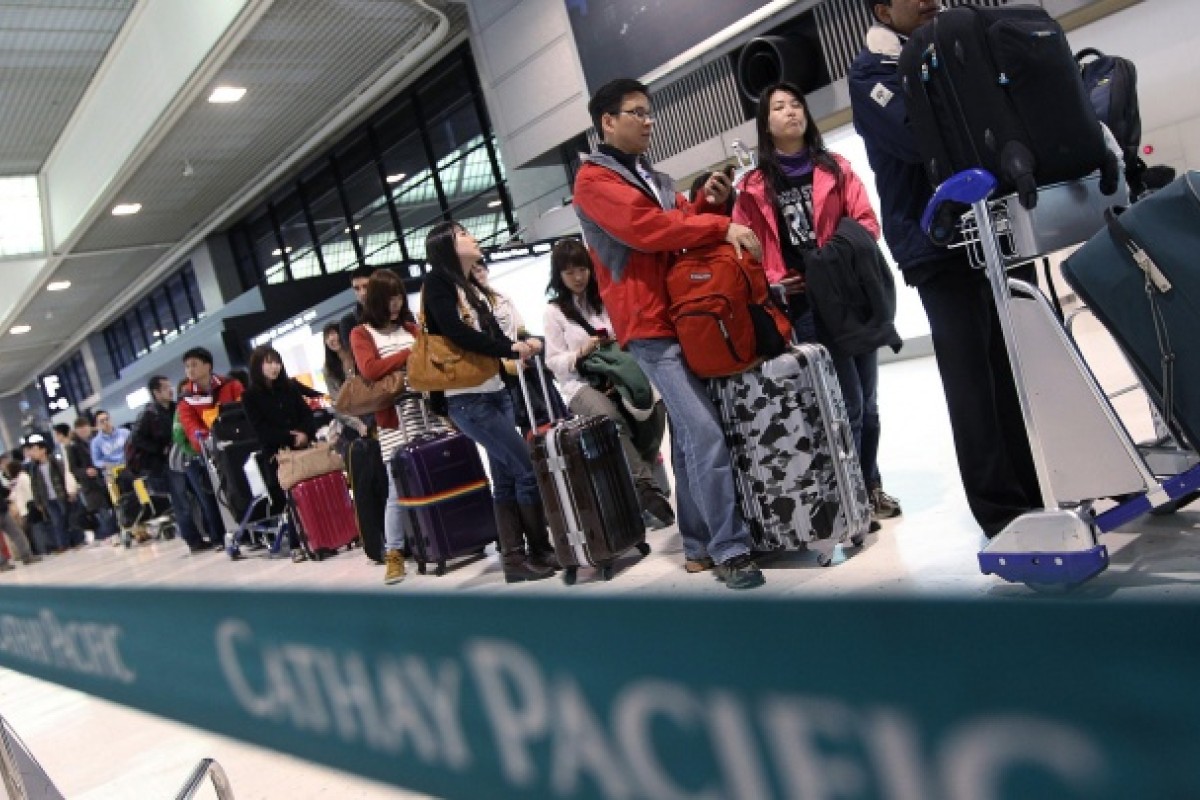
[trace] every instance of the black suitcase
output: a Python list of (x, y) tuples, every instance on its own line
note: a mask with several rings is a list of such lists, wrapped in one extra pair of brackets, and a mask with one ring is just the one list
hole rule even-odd
[[(645, 526), (631, 472), (620, 442), (616, 422), (605, 416), (579, 416), (544, 426), (531, 435), (531, 457), (552, 538), (555, 554), (563, 568), (563, 581), (569, 585), (575, 583), (578, 566), (597, 567), (605, 580), (611, 579), (615, 560), (634, 547), (644, 556), (652, 551), (645, 539)], [(519, 373), (522, 396), (530, 416), (534, 416), (524, 373)], [(537, 364), (546, 406), (550, 407), (547, 384), (538, 358)]]
[(348, 443), (346, 455), (350, 485), (358, 528), (364, 551), (371, 560), (382, 564), (384, 558), (383, 550), (385, 518), (388, 491), (386, 466), (383, 461), (379, 441), (370, 437), (362, 437)]
[(234, 520), (238, 522), (260, 520), (266, 517), (270, 511), (268, 503), (259, 503), (250, 518), (246, 520), (246, 514), (254, 499), (250, 486), (245, 474), (245, 462), (261, 448), (256, 439), (237, 441), (215, 441), (214, 460), (219, 483), (215, 488), (218, 501), (229, 510)]
[(1021, 5), (996, 8), (960, 7), (942, 12), (931, 22), (915, 31), (903, 48), (899, 61), (909, 122), (932, 182), (937, 185), (964, 169), (984, 168), (1001, 181), (996, 194), (1018, 193), (1025, 208), (1035, 207), (1037, 186), (1077, 179), (1103, 167), (1108, 187), (1117, 188), (1117, 158), (1107, 152), (1104, 137), (1062, 27), (1039, 6)]

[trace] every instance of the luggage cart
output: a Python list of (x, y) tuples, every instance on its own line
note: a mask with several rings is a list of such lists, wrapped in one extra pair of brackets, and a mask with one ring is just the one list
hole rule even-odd
[[(1108, 553), (1098, 536), (1200, 489), (1200, 468), (1195, 467), (1162, 481), (1151, 470), (1042, 291), (1033, 285), (1007, 276), (1007, 269), (1089, 239), (1102, 226), (1103, 210), (1116, 199), (1100, 194), (1098, 176), (1040, 188), (1035, 209), (1024, 209), (1013, 195), (990, 200), (998, 181), (984, 170), (967, 170), (942, 183), (928, 205), (921, 225), (936, 243), (966, 247), (973, 267), (987, 270), (1042, 493), (1042, 507), (1017, 517), (978, 554), (981, 571), (1040, 590), (1061, 589), (1083, 583), (1108, 567)], [(1132, 497), (1102, 514), (1092, 508), (1098, 498)]]

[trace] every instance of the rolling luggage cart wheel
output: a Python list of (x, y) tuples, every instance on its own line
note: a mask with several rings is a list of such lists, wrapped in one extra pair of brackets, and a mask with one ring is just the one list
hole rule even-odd
[(850, 541), (853, 546), (858, 547), (863, 547), (865, 540), (865, 534), (855, 534), (850, 537)]
[(831, 554), (823, 553), (817, 553), (817, 565), (823, 568), (831, 566), (833, 562), (833, 558)]
[(648, 542), (643, 541), (636, 544), (635, 546), (638, 551), (643, 557), (648, 556), (651, 552), (652, 548)]

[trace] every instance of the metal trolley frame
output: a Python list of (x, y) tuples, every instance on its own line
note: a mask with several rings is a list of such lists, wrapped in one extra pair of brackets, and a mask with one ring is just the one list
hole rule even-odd
[[(1200, 469), (1194, 468), (1162, 480), (1151, 470), (1045, 295), (1034, 285), (1009, 277), (1006, 270), (1087, 240), (1101, 228), (1104, 208), (1119, 199), (1100, 195), (1097, 177), (1040, 188), (1035, 209), (1024, 209), (1013, 195), (990, 200), (998, 182), (984, 170), (967, 170), (938, 187), (922, 222), (935, 239), (959, 238), (949, 246), (966, 247), (972, 266), (986, 270), (1002, 329), (1041, 490), (1042, 507), (1017, 517), (978, 554), (982, 572), (1040, 589), (1072, 586), (1086, 581), (1108, 567), (1108, 553), (1098, 536), (1153, 510), (1171, 508), (1174, 501), (1200, 489)], [(1092, 509), (1096, 499), (1130, 498), (1099, 515)], [(957, 217), (945, 212), (966, 205), (971, 210)]]

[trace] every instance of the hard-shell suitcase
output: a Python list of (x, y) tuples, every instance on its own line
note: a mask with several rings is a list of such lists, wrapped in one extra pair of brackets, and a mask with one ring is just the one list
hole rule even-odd
[[(1044, 9), (1029, 4), (997, 8), (959, 7), (938, 14), (933, 21), (916, 30), (905, 45), (899, 60), (907, 115), (927, 169), (935, 185), (968, 168), (981, 167), (996, 176), (1001, 184), (996, 194), (1020, 193), (1022, 204), (1031, 209), (1036, 202), (1036, 186), (1080, 178), (1104, 166), (1115, 188), (1117, 162), (1106, 153), (1104, 137), (1062, 28)], [(875, 101), (885, 104), (891, 99), (882, 93)]]
[(1194, 448), (1200, 447), (1200, 254), (1200, 172), (1190, 171), (1163, 189), (1147, 196), (1118, 215), (1111, 215), (1111, 222), (1068, 258), (1061, 268), (1065, 278), (1114, 338), (1128, 357), (1147, 392), (1168, 424)]
[(739, 375), (709, 381), (710, 392), (718, 408), (733, 463), (736, 493), (758, 551), (813, 549), (823, 567), (831, 562), (835, 546), (847, 540), (859, 545), (870, 527), (871, 509), (839, 383), (828, 351), (821, 345), (800, 343), (784, 354)]
[[(645, 526), (631, 472), (619, 439), (616, 423), (606, 416), (580, 416), (568, 420), (555, 422), (536, 431), (531, 438), (531, 456), (550, 530), (556, 556), (563, 568), (563, 581), (568, 584), (574, 584), (579, 566), (597, 567), (606, 581), (612, 577), (614, 561), (634, 547), (643, 555), (649, 554), (650, 546), (645, 540)], [(529, 392), (523, 371), (518, 373), (523, 399), (530, 408)], [(539, 364), (543, 393), (549, 393)], [(548, 397), (545, 406), (551, 407)]]
[(346, 460), (357, 526), (366, 555), (374, 561), (382, 563), (384, 558), (383, 552), (385, 513), (388, 493), (387, 480), (387, 468), (383, 461), (378, 440), (368, 437), (352, 440), (347, 447)]
[(391, 474), (396, 483), (401, 507), (405, 510), (408, 522), (408, 546), (418, 565), (418, 573), (425, 574), (428, 564), (436, 563), (436, 575), (445, 575), (447, 560), (483, 552), (487, 545), (496, 541), (498, 536), (489, 482), (476, 443), (459, 432), (432, 428), (426, 419), (426, 431), (412, 436), (397, 448), (391, 459)]
[(302, 541), (311, 554), (318, 560), (329, 554), (351, 545), (358, 537), (354, 507), (343, 473), (336, 471), (302, 481), (291, 488), (289, 495), (293, 507), (295, 524)]

